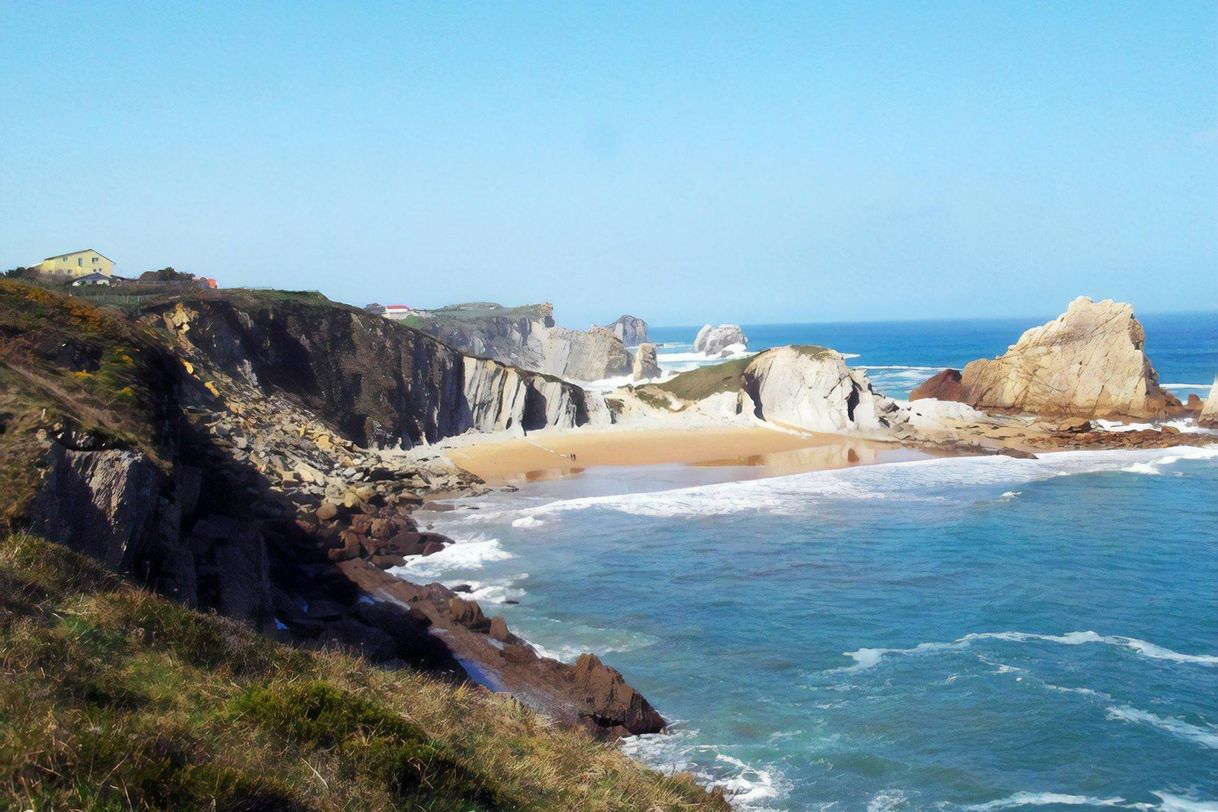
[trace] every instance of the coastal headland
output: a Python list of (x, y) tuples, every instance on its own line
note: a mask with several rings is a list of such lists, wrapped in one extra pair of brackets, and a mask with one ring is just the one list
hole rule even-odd
[[(720, 468), (729, 476), (767, 476), (948, 454), (1031, 456), (1063, 449), (1157, 447), (1210, 444), (1213, 401), (1181, 403), (1162, 388), (1144, 348), (1144, 332), (1127, 305), (1078, 299), (1057, 321), (1028, 331), (1003, 357), (940, 373), (904, 401), (887, 397), (839, 352), (822, 346), (785, 346), (749, 353), (745, 333), (733, 324), (703, 330), (708, 364), (687, 372), (657, 375), (652, 344), (626, 345), (647, 336), (646, 324), (634, 316), (585, 332), (555, 328), (551, 309), (482, 305), (395, 319), (303, 292), (198, 289), (135, 298), (95, 290), (71, 296), (48, 285), (0, 280), (0, 480), (5, 488), (4, 530), (32, 533), (76, 551), (187, 608), (224, 615), (284, 644), (348, 652), (388, 668), (418, 669), (447, 680), (510, 694), (533, 712), (606, 740), (663, 730), (667, 723), (623, 675), (591, 651), (572, 664), (546, 658), (460, 589), (406, 582), (392, 573), (405, 561), (445, 550), (453, 541), (420, 525), (414, 513), (428, 502), (609, 466), (681, 465)], [(554, 374), (579, 369), (576, 381)]]

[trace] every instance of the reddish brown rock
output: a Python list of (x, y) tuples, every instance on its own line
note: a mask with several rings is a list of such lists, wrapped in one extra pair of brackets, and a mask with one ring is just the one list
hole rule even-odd
[(359, 558), (364, 553), (363, 540), (362, 536), (350, 530), (345, 530), (340, 537), (341, 546), (331, 549), (328, 554), (331, 561), (337, 562)]
[(525, 644), (511, 644), (504, 647), (501, 653), (504, 659), (513, 664), (526, 664), (537, 661), (539, 659), (535, 651), (532, 647)]
[(336, 518), (338, 514), (338, 507), (332, 503), (328, 502), (324, 502), (315, 510), (315, 515), (319, 521), (330, 521)]
[(910, 392), (909, 400), (929, 398), (945, 401), (962, 401), (961, 371), (953, 369), (944, 369), (915, 388)]
[(664, 720), (650, 705), (644, 697), (626, 683), (619, 671), (605, 665), (594, 654), (582, 654), (573, 668), (573, 677), (576, 693), (582, 704), (580, 716), (597, 728), (605, 729), (610, 735), (641, 734), (660, 732), (665, 726)]
[(502, 616), (495, 616), (490, 619), (489, 635), (492, 639), (506, 643), (513, 637), (509, 631), (506, 622)]
[(491, 622), (483, 613), (481, 608), (477, 602), (453, 596), (449, 601), (449, 611), (454, 621), (474, 631), (484, 632), (489, 630)]

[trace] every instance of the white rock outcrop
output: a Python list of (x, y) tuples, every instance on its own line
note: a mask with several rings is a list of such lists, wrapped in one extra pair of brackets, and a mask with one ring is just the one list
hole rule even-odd
[(636, 347), (648, 342), (647, 323), (641, 318), (625, 313), (612, 323), (605, 327), (610, 330), (628, 347)]
[(711, 356), (721, 355), (730, 348), (738, 348), (742, 351), (747, 348), (748, 340), (740, 326), (732, 324), (723, 324), (716, 327), (706, 323), (699, 331), (694, 342), (693, 350)]
[(1178, 399), (1159, 387), (1157, 375), (1144, 351), (1145, 333), (1129, 304), (1080, 297), (1071, 302), (1065, 313), (1047, 324), (1027, 330), (1002, 357), (971, 361), (962, 372), (960, 400), (980, 408), (1012, 409), (1035, 414), (1087, 417), (1151, 417), (1161, 415), (1166, 409), (1180, 406)]
[(484, 432), (512, 430), (520, 432), (547, 427), (570, 428), (578, 425), (581, 390), (564, 382), (538, 375), (522, 374), (519, 370), (485, 359), (468, 358), (464, 370), (464, 394), (469, 414), (469, 428)]
[(743, 372), (744, 390), (750, 394), (762, 419), (787, 426), (816, 432), (886, 432), (898, 422), (905, 422), (905, 415), (894, 402), (874, 392), (864, 371), (849, 369), (840, 353), (825, 348), (785, 346), (765, 351), (752, 360)]
[(661, 369), (658, 364), (656, 348), (653, 343), (643, 343), (638, 346), (633, 359), (632, 376), (635, 381), (648, 380), (660, 377)]
[(1201, 410), (1198, 420), (1198, 424), (1210, 428), (1218, 428), (1218, 376), (1216, 376)]

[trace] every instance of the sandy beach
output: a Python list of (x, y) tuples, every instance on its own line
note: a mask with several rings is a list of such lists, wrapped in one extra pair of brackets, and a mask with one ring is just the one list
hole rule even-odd
[(602, 466), (640, 466), (669, 464), (765, 467), (768, 474), (775, 475), (921, 457), (926, 454), (891, 443), (828, 434), (788, 432), (758, 426), (701, 425), (684, 428), (607, 429), (533, 433), (525, 437), (482, 438), (479, 443), (445, 449), (443, 453), (458, 466), (484, 479), (489, 485), (516, 484), (578, 474), (588, 468)]

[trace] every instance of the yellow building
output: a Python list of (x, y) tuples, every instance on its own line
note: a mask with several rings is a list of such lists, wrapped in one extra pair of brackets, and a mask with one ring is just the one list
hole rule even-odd
[(95, 273), (111, 276), (113, 272), (114, 262), (93, 249), (87, 249), (79, 251), (46, 258), (39, 266), (39, 270), (44, 273), (65, 275), (73, 278)]

